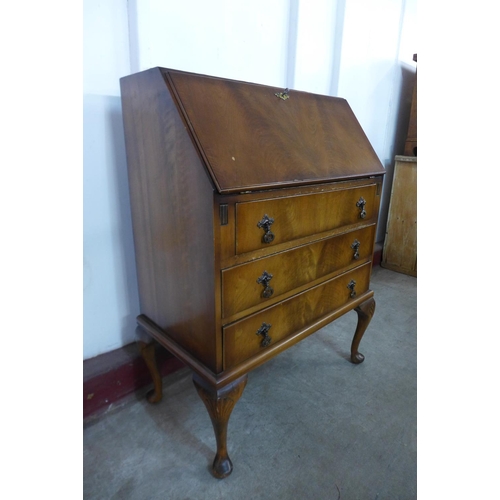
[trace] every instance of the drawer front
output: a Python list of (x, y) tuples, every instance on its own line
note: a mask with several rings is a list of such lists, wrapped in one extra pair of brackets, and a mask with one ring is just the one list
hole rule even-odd
[[(236, 203), (236, 253), (239, 254), (260, 249), (330, 230), (346, 225), (368, 220), (376, 215), (374, 202), (376, 194), (376, 184), (366, 186), (329, 192), (295, 196), (249, 202)], [(365, 202), (363, 207), (359, 206), (359, 202)]]
[[(368, 290), (371, 267), (371, 262), (361, 266), (266, 309), (223, 328), (224, 370), (232, 368), (271, 345), (300, 330), (317, 320), (352, 300), (351, 295), (351, 289), (347, 287), (351, 281), (356, 281), (354, 291), (358, 295)], [(270, 325), (266, 335), (266, 325)]]
[(222, 272), (222, 316), (226, 318), (251, 307), (259, 305), (265, 306), (268, 301), (301, 286), (340, 270), (345, 267), (367, 259), (372, 255), (376, 224), (290, 250), (246, 264), (227, 269)]

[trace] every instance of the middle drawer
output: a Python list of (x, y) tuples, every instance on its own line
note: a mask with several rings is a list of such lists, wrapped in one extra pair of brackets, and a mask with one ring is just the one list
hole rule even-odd
[(228, 318), (237, 313), (258, 305), (267, 306), (268, 301), (295, 289), (340, 270), (352, 264), (361, 263), (372, 255), (376, 224), (355, 230), (307, 245), (286, 251), (248, 263), (230, 268), (222, 271), (222, 318)]

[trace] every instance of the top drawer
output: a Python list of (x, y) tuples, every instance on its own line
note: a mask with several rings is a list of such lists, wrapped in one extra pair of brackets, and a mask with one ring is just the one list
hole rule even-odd
[(374, 204), (377, 185), (372, 185), (327, 192), (247, 202), (236, 203), (236, 253), (240, 254), (272, 246), (289, 241), (319, 233), (372, 218), (376, 215)]

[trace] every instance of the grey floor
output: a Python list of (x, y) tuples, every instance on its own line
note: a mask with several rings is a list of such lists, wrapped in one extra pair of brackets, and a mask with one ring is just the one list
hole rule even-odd
[(353, 365), (347, 361), (357, 316), (351, 312), (249, 374), (248, 384), (229, 421), (228, 449), (234, 466), (233, 474), (224, 480), (216, 480), (209, 472), (215, 451), (215, 439), (208, 415), (193, 386), (189, 369), (183, 369), (164, 379), (164, 397), (161, 403), (152, 406), (139, 396), (84, 426), (84, 499), (193, 499), (285, 499), (404, 500), (417, 498), (417, 362), (417, 279), (378, 267), (373, 270), (372, 286), (377, 304), (374, 317), (361, 343), (360, 350), (367, 357), (362, 365)]

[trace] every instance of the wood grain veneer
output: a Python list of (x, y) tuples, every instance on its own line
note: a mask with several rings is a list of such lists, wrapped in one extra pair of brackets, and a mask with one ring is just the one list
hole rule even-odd
[[(212, 420), (218, 449), (211, 471), (220, 479), (230, 474), (233, 467), (227, 451), (227, 424), (233, 408), (243, 392), (249, 372), (347, 312), (356, 310), (358, 323), (351, 347), (351, 362), (359, 363), (365, 360), (358, 347), (376, 307), (369, 283), (384, 170), (346, 100), (161, 68), (155, 68), (120, 79), (141, 313), (137, 319), (138, 327), (192, 369), (194, 384)], [(148, 400), (158, 402), (161, 398), (161, 383), (152, 346), (141, 344), (141, 351), (153, 377), (154, 389)]]

